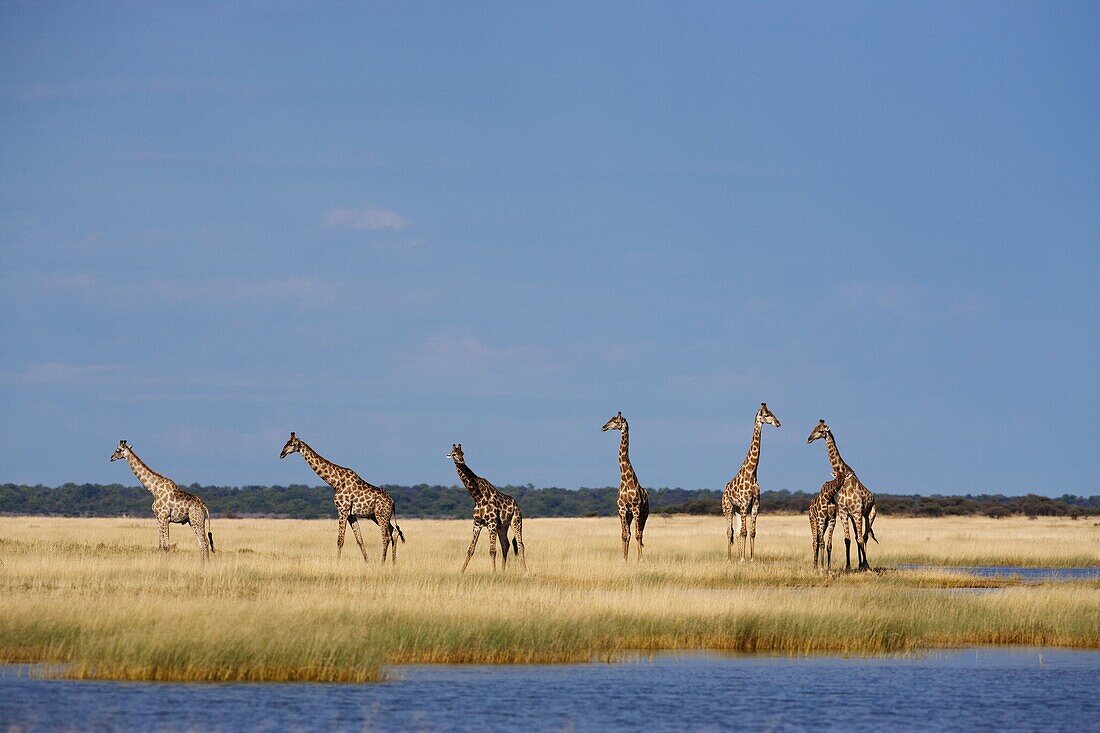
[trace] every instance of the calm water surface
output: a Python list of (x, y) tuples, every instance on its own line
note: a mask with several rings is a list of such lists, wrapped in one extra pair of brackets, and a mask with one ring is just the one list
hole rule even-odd
[(542, 666), (424, 666), (395, 668), (393, 682), (366, 685), (101, 683), (33, 679), (25, 668), (9, 667), (0, 672), (0, 730), (283, 731), (309, 730), (388, 731), (445, 730), (757, 730), (1014, 730), (1057, 731), (1100, 730), (1100, 652), (1016, 648), (939, 652), (916, 658), (868, 658), (684, 655), (618, 664)]
[(1062, 567), (989, 566), (937, 566), (909, 564), (897, 566), (899, 569), (914, 570), (933, 570), (957, 572), (987, 578), (1014, 578), (1026, 581), (1055, 581), (1100, 580), (1100, 566)]

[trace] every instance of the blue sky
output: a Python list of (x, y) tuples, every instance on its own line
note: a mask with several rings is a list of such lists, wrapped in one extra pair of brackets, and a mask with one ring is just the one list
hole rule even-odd
[(276, 459), (290, 430), (375, 483), (456, 483), (444, 451), (462, 441), (471, 466), (495, 482), (576, 487), (617, 484), (617, 438), (598, 429), (618, 409), (630, 420), (633, 463), (644, 486), (721, 487), (736, 471), (747, 449), (756, 406), (766, 400), (784, 426), (766, 429), (759, 475), (763, 489), (815, 490), (830, 472), (823, 445), (804, 443), (818, 417), (829, 420), (845, 458), (874, 491), (1100, 494), (1100, 347), (1100, 12), (1094, 3), (921, 3), (815, 4), (301, 4), (4, 3), (0, 8), (0, 423), (5, 437), (0, 482), (134, 481), (107, 457), (124, 436), (153, 467), (184, 483), (316, 483), (303, 461)]

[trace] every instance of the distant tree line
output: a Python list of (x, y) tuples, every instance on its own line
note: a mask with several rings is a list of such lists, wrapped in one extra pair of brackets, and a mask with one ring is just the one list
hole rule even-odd
[[(1100, 514), (1100, 496), (1083, 497), (1066, 494), (1057, 499), (1033, 494), (1013, 497), (989, 494), (960, 496), (875, 494), (879, 514), (928, 517), (974, 515), (1001, 517), (1012, 515), (1081, 517)], [(57, 487), (0, 484), (0, 514), (104, 517), (148, 514), (152, 496), (142, 487), (70, 483)], [(320, 518), (334, 516), (331, 488), (300, 485), (282, 486), (201, 486), (194, 484), (186, 489), (201, 495), (215, 517), (253, 517)], [(585, 517), (614, 516), (617, 488), (538, 488), (529, 485), (500, 487), (517, 498), (526, 517)], [(473, 503), (464, 488), (435, 485), (391, 486), (383, 487), (394, 497), (399, 517), (464, 518), (469, 516)], [(692, 490), (661, 488), (649, 490), (652, 512), (670, 514), (721, 515), (721, 492), (707, 489)], [(800, 513), (806, 510), (813, 495), (804, 492), (764, 491), (761, 498), (762, 513)]]

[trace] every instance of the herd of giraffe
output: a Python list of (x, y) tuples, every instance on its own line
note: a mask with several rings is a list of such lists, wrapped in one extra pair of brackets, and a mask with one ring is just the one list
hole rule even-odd
[[(824, 483), (808, 509), (815, 569), (831, 569), (832, 533), (839, 520), (845, 532), (846, 570), (851, 570), (851, 531), (856, 535), (858, 570), (870, 570), (865, 547), (868, 538), (876, 540), (872, 527), (876, 514), (873, 495), (841, 457), (830, 427), (822, 419), (808, 436), (807, 444), (824, 439), (834, 476)], [(386, 491), (365, 481), (353, 470), (328, 461), (292, 432), (278, 458), (299, 452), (313, 471), (333, 489), (338, 518), (337, 557), (341, 554), (347, 526), (351, 526), (364, 560), (368, 559), (358, 520), (373, 521), (381, 531), (381, 560), (384, 564), (391, 544), (393, 564), (397, 559), (397, 540), (406, 541), (396, 519), (394, 500)], [(526, 569), (521, 510), (515, 499), (502, 492), (467, 466), (461, 444), (454, 444), (446, 457), (453, 460), (457, 473), (474, 502), (472, 539), (462, 566), (463, 574), (474, 554), (482, 529), (488, 528), (491, 564), (495, 573), (498, 543), (501, 551), (501, 570), (505, 571), (510, 548)], [(208, 508), (198, 496), (180, 489), (174, 481), (148, 468), (125, 439), (120, 441), (110, 460), (125, 459), (136, 476), (154, 497), (152, 509), (159, 526), (159, 549), (169, 551), (169, 524), (189, 524), (194, 531), (203, 560), (215, 551)], [(757, 481), (762, 425), (781, 426), (778, 419), (763, 402), (757, 412), (749, 451), (737, 474), (724, 487), (721, 506), (726, 519), (727, 561), (732, 562), (735, 537), (740, 561), (753, 560), (761, 490)], [(629, 459), (629, 426), (620, 411), (605, 423), (601, 430), (618, 430), (621, 434), (619, 452), (620, 484), (617, 500), (624, 561), (628, 561), (632, 523), (638, 562), (643, 560), (643, 534), (649, 514), (649, 495), (639, 482)]]

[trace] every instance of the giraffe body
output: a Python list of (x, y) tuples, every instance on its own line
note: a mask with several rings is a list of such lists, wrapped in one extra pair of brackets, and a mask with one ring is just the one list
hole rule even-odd
[(502, 554), (501, 572), (506, 570), (509, 547), (508, 530), (512, 530), (511, 548), (526, 570), (525, 551), (522, 532), (522, 514), (519, 506), (514, 498), (500, 491), (486, 479), (479, 476), (465, 464), (461, 444), (453, 444), (451, 452), (445, 455), (454, 461), (457, 473), (475, 503), (473, 514), (473, 536), (462, 569), (464, 573), (474, 553), (482, 528), (489, 528), (489, 550), (493, 572), (496, 573), (496, 556), (498, 541)]
[(280, 455), (280, 459), (294, 452), (300, 453), (314, 472), (334, 490), (333, 499), (338, 515), (337, 559), (341, 555), (347, 526), (350, 524), (364, 559), (368, 559), (358, 520), (363, 519), (375, 522), (381, 530), (381, 563), (385, 563), (388, 550), (392, 544), (392, 563), (397, 564), (397, 537), (404, 543), (405, 539), (396, 519), (393, 499), (386, 491), (365, 481), (353, 470), (333, 463), (320, 455), (292, 432)]
[(735, 535), (737, 539), (739, 560), (744, 563), (746, 556), (746, 538), (748, 541), (748, 552), (750, 561), (754, 559), (754, 549), (756, 530), (756, 523), (760, 501), (760, 489), (757, 479), (757, 470), (759, 465), (761, 432), (764, 422), (780, 428), (780, 422), (762, 402), (755, 419), (754, 432), (748, 453), (739, 471), (727, 484), (723, 492), (722, 505), (727, 525), (727, 561), (731, 563)]
[(163, 552), (169, 552), (169, 526), (173, 523), (190, 525), (195, 533), (199, 551), (204, 562), (214, 550), (209, 511), (203, 501), (197, 496), (180, 489), (173, 480), (154, 471), (137, 456), (131, 445), (121, 439), (110, 461), (125, 459), (137, 478), (153, 496), (152, 511), (158, 523), (159, 535), (159, 549)]
[(845, 534), (846, 570), (851, 570), (850, 558), (851, 534), (854, 530), (857, 547), (858, 571), (871, 570), (866, 553), (866, 545), (868, 537), (878, 542), (871, 527), (877, 514), (873, 493), (862, 484), (853, 470), (843, 461), (830, 428), (822, 418), (811, 433), (807, 441), (809, 444), (818, 439), (825, 439), (834, 476), (842, 481), (834, 500), (837, 508), (836, 521), (842, 524)]
[(623, 418), (620, 411), (602, 427), (602, 431), (613, 430), (621, 430), (619, 455), (620, 477), (620, 485), (617, 497), (617, 509), (620, 520), (623, 560), (628, 561), (629, 555), (630, 533), (632, 521), (634, 526), (634, 535), (637, 546), (637, 558), (640, 563), (643, 559), (643, 533), (649, 514), (649, 501), (648, 492), (639, 483), (629, 458), (629, 428), (627, 420)]

